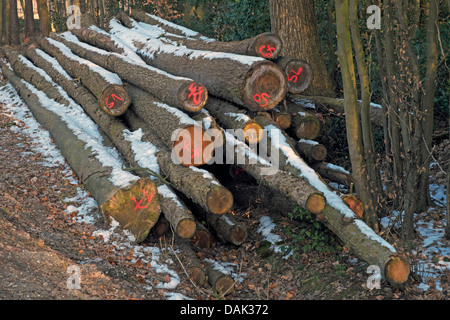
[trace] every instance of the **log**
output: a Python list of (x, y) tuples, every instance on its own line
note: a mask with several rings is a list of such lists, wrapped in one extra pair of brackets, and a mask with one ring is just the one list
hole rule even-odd
[[(134, 131), (140, 128), (144, 131), (143, 141), (148, 141), (154, 145), (159, 151), (157, 155), (161, 170), (168, 178), (170, 182), (174, 187), (191, 200), (209, 213), (216, 215), (221, 215), (230, 210), (233, 205), (233, 195), (224, 187), (220, 183), (215, 177), (205, 170), (193, 167), (186, 167), (175, 164), (172, 160), (170, 151), (165, 147), (157, 136), (142, 119), (133, 114), (131, 110), (125, 114), (126, 121)], [(130, 90), (132, 98), (133, 99), (134, 92)]]
[(78, 38), (99, 48), (112, 52), (116, 52), (120, 54), (124, 54), (125, 52), (124, 48), (114, 41), (112, 41), (111, 36), (105, 33), (100, 32), (96, 30), (92, 29), (92, 27), (81, 27), (79, 28), (72, 28), (70, 31)]
[(211, 262), (206, 261), (206, 271), (208, 279), (208, 282), (215, 291), (222, 297), (230, 294), (234, 292), (234, 286), (235, 282), (232, 277), (228, 275), (223, 273), (219, 270), (215, 269)]
[[(136, 14), (142, 19), (138, 19), (151, 26), (162, 29), (165, 32), (160, 36), (165, 40), (169, 40), (171, 43), (184, 46), (190, 49), (207, 51), (231, 53), (235, 54), (262, 57), (268, 59), (275, 59), (278, 55), (282, 48), (282, 40), (277, 34), (269, 32), (263, 33), (251, 38), (239, 41), (232, 41), (226, 42), (218, 41), (214, 41), (201, 35), (194, 38), (189, 37), (180, 32), (179, 26), (157, 17), (153, 18), (148, 14), (141, 12)], [(132, 19), (124, 12), (120, 12), (117, 17), (126, 27), (131, 28), (136, 27), (136, 21)], [(175, 27), (170, 29), (178, 33), (167, 32), (169, 24)]]
[[(344, 104), (344, 100), (342, 99), (328, 97), (316, 96), (306, 96), (298, 94), (290, 95), (290, 99), (295, 101), (299, 104), (303, 102), (311, 102), (321, 104), (327, 106), (327, 110), (334, 113), (341, 115), (345, 114)], [(370, 114), (371, 123), (379, 127), (383, 127), (383, 120), (385, 116), (382, 109), (380, 105), (371, 102)], [(358, 100), (358, 107), (361, 108), (362, 102)]]
[(214, 149), (221, 148), (224, 146), (224, 141), (225, 137), (220, 126), (217, 123), (216, 119), (203, 109), (200, 112), (191, 116), (193, 120), (197, 121), (210, 135), (212, 137), (214, 144)]
[[(362, 221), (356, 215), (342, 200), (338, 195), (330, 190), (323, 182), (314, 170), (309, 167), (295, 152), (295, 148), (273, 123), (266, 126), (261, 123), (269, 133), (269, 138), (279, 140), (271, 146), (280, 153), (281, 160), (278, 164), (280, 169), (275, 174), (267, 175), (267, 172), (275, 172), (273, 165), (261, 158), (256, 164), (248, 164), (251, 159), (257, 157), (250, 149), (241, 143), (234, 142), (236, 157), (246, 158), (248, 163), (238, 165), (252, 176), (259, 182), (277, 192), (285, 195), (299, 206), (310, 211), (305, 205), (304, 196), (295, 193), (307, 186), (312, 189), (307, 193), (314, 192), (322, 194), (325, 199), (325, 205), (317, 216), (320, 221), (342, 240), (341, 241), (358, 257), (371, 265), (379, 266), (382, 275), (393, 285), (400, 285), (406, 282), (409, 276), (410, 266), (407, 258), (396, 251), (394, 247), (379, 236)], [(227, 143), (232, 143), (231, 138), (227, 135)], [(288, 175), (281, 178), (284, 174)]]
[(85, 125), (95, 126), (89, 118), (83, 115), (81, 108), (77, 110), (74, 106), (70, 109), (49, 98), (42, 92), (20, 78), (1, 61), (2, 73), (16, 89), (21, 97), (26, 102), (33, 114), (43, 127), (48, 130), (53, 140), (83, 184), (97, 202), (107, 224), (111, 223), (113, 219), (119, 222), (120, 226), (133, 234), (137, 242), (143, 241), (160, 216), (160, 207), (155, 184), (150, 179), (137, 177), (120, 169), (120, 161), (110, 156), (102, 144), (98, 131), (99, 140), (95, 140), (91, 137), (80, 132), (78, 127), (74, 127), (76, 122)]
[(344, 169), (334, 165), (322, 161), (313, 163), (310, 166), (324, 178), (329, 180), (349, 187), (353, 184), (353, 180), (352, 176), (349, 172)]
[(130, 104), (130, 98), (126, 90), (123, 86), (121, 80), (116, 74), (112, 73), (89, 61), (81, 58), (72, 53), (70, 49), (63, 44), (50, 38), (40, 38), (38, 41), (39, 46), (49, 54), (55, 57), (68, 74), (74, 78), (79, 79), (97, 98), (101, 109), (106, 113), (113, 116), (117, 116), (123, 114)]
[(209, 227), (215, 230), (217, 235), (222, 242), (230, 243), (234, 245), (238, 246), (244, 243), (247, 238), (247, 230), (242, 224), (238, 223), (231, 213), (226, 213), (223, 215), (207, 215), (206, 220)]
[(275, 121), (282, 130), (286, 130), (291, 127), (292, 122), (292, 118), (290, 114), (288, 112), (282, 111), (277, 107), (268, 112), (273, 120)]
[(262, 126), (253, 120), (242, 110), (230, 103), (214, 97), (210, 97), (205, 107), (208, 113), (212, 115), (219, 123), (222, 127), (226, 129), (241, 130), (246, 141), (251, 144), (255, 144), (259, 142), (262, 136)]
[(177, 247), (183, 253), (179, 255), (180, 262), (183, 268), (186, 272), (190, 280), (198, 286), (203, 287), (206, 283), (206, 279), (207, 277), (205, 268), (201, 264), (191, 246), (191, 243), (186, 240), (182, 239), (176, 239)]
[[(135, 140), (131, 139), (132, 135), (124, 124), (115, 117), (111, 117), (100, 110), (96, 99), (83, 85), (76, 85), (74, 81), (68, 75), (61, 72), (62, 69), (58, 62), (45, 54), (34, 49), (29, 49), (26, 54), (39, 66), (45, 70), (39, 71), (32, 65), (28, 65), (29, 74), (39, 74), (45, 72), (56, 82), (75, 100), (81, 105), (86, 112), (97, 124), (113, 143), (125, 159), (135, 168), (141, 169), (136, 174), (142, 177), (149, 177), (148, 172), (142, 167), (148, 167), (158, 174), (159, 170), (158, 164), (154, 161), (154, 163), (147, 162), (143, 164), (137, 159), (142, 159), (141, 152), (149, 158), (154, 150), (152, 145), (140, 143), (140, 151), (133, 147)], [(158, 179), (152, 177), (158, 189), (160, 206), (165, 217), (169, 221), (177, 235), (183, 238), (189, 238), (193, 236), (196, 227), (194, 218), (192, 214), (177, 198), (173, 191)], [(40, 86), (49, 87), (53, 84), (48, 80), (42, 80), (33, 76), (31, 80)], [(55, 91), (45, 91), (52, 98), (57, 99), (60, 94), (60, 90)]]
[(224, 53), (216, 53), (209, 51), (194, 50), (166, 44), (155, 38), (147, 37), (137, 33), (135, 29), (129, 29), (120, 24), (116, 19), (111, 19), (110, 24), (110, 32), (122, 40), (130, 46), (135, 48), (137, 52), (145, 62), (152, 66), (178, 76), (187, 77), (204, 84), (210, 94), (243, 106), (251, 110), (263, 111), (272, 109), (284, 98), (286, 91), (286, 77), (283, 71), (275, 64), (262, 58)]
[(327, 150), (325, 146), (315, 141), (311, 140), (300, 139), (295, 145), (296, 149), (301, 157), (305, 159), (311, 164), (321, 161), (325, 160), (327, 155)]
[(308, 89), (314, 78), (314, 73), (312, 68), (309, 63), (303, 60), (299, 59), (286, 57), (282, 57), (275, 60), (276, 64), (285, 72), (287, 79), (287, 91), (291, 94), (299, 94)]
[(81, 42), (74, 36), (67, 32), (60, 35), (54, 33), (50, 34), (52, 38), (66, 45), (73, 53), (98, 65), (118, 75), (122, 80), (132, 84), (150, 93), (161, 101), (179, 109), (191, 112), (197, 112), (203, 108), (208, 98), (207, 89), (201, 84), (196, 82), (191, 79), (176, 77), (161, 70), (149, 66), (142, 61), (142, 63), (138, 63), (133, 60), (122, 55), (108, 52)]
[(127, 83), (125, 86), (130, 95), (133, 104), (131, 109), (154, 130), (166, 146), (172, 150), (172, 155), (176, 163), (185, 166), (199, 166), (207, 163), (212, 159), (214, 150), (214, 143), (210, 134), (200, 126), (197, 122), (181, 111), (162, 103), (148, 93)]
[(208, 229), (201, 223), (197, 221), (197, 226), (196, 231), (194, 235), (190, 240), (192, 244), (196, 246), (198, 248), (205, 249), (209, 249), (211, 246), (211, 235)]
[(319, 119), (313, 114), (301, 107), (297, 105), (287, 105), (287, 111), (292, 115), (292, 120), (291, 129), (288, 130), (299, 139), (312, 140), (318, 137), (321, 128), (321, 124)]

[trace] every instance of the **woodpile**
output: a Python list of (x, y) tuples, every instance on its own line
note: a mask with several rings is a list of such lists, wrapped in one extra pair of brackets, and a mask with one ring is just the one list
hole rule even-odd
[[(325, 162), (327, 155), (327, 148), (313, 140), (320, 135), (321, 123), (315, 111), (285, 101), (285, 97), (303, 92), (312, 81), (313, 71), (307, 62), (278, 56), (282, 43), (277, 35), (268, 33), (242, 41), (230, 43), (215, 41), (193, 31), (139, 11), (132, 11), (131, 18), (123, 13), (112, 19), (105, 31), (93, 26), (38, 39), (37, 43), (18, 52), (3, 46), (2, 53), (10, 64), (0, 60), (2, 72), (26, 102), (38, 121), (47, 129), (65, 157), (97, 202), (106, 222), (118, 221), (122, 228), (129, 230), (140, 243), (150, 234), (160, 236), (172, 229), (182, 252), (182, 261), (192, 281), (201, 287), (207, 282), (223, 295), (234, 291), (234, 279), (219, 272), (209, 263), (198, 261), (195, 250), (208, 250), (211, 246), (211, 236), (236, 247), (246, 242), (247, 230), (231, 214), (235, 196), (208, 170), (211, 165), (232, 164), (231, 174), (242, 172), (268, 190), (307, 210), (328, 227), (359, 257), (368, 263), (379, 266), (384, 276), (393, 284), (403, 284), (409, 276), (409, 263), (393, 247), (372, 231), (328, 185), (324, 179), (351, 187), (352, 175), (342, 168)], [(107, 143), (114, 145), (120, 155), (120, 161), (102, 151)], [(89, 124), (102, 138), (97, 138), (83, 131)]]

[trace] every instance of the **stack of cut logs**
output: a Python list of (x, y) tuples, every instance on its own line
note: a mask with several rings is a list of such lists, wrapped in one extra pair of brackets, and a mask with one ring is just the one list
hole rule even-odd
[[(233, 194), (208, 170), (225, 160), (228, 165), (230, 149), (234, 178), (242, 172), (275, 194), (280, 195), (288, 202), (307, 210), (328, 227), (361, 259), (380, 268), (381, 274), (394, 284), (403, 284), (409, 276), (409, 262), (364, 223), (326, 183), (324, 179), (349, 186), (352, 182), (351, 175), (341, 168), (324, 162), (327, 152), (326, 147), (314, 141), (320, 131), (321, 123), (315, 111), (287, 101), (286, 96), (303, 92), (311, 82), (314, 73), (308, 63), (302, 60), (278, 56), (283, 43), (275, 33), (265, 33), (250, 39), (234, 42), (215, 41), (193, 31), (140, 11), (132, 11), (131, 16), (121, 13), (112, 19), (105, 30), (90, 26), (42, 38), (20, 51), (7, 46), (1, 49), (6, 60), (0, 60), (2, 72), (24, 100), (38, 121), (46, 128), (74, 171), (96, 200), (107, 224), (115, 220), (141, 243), (150, 233), (159, 237), (171, 228), (183, 253), (183, 262), (192, 280), (203, 286), (207, 280), (221, 294), (232, 293), (234, 280), (198, 259), (195, 250), (210, 248), (211, 230), (220, 240), (239, 246), (246, 240), (247, 231), (230, 213), (234, 203)], [(77, 121), (92, 122), (91, 130), (100, 133), (101, 139), (89, 132), (83, 132)], [(251, 146), (266, 145), (270, 152), (266, 155), (257, 154)], [(120, 158), (104, 151), (112, 146), (117, 150)], [(243, 134), (240, 138), (230, 133), (230, 128)]]

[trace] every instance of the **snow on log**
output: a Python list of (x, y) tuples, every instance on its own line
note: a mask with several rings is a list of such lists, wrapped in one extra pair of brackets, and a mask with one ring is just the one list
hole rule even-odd
[(231, 294), (235, 290), (234, 286), (235, 282), (233, 278), (229, 275), (221, 271), (219, 267), (218, 267), (212, 262), (205, 260), (206, 266), (206, 271), (208, 279), (208, 282), (215, 291), (222, 297)]
[[(119, 120), (106, 114), (99, 109), (97, 100), (84, 86), (78, 85), (67, 75), (65, 76), (58, 71), (61, 68), (57, 61), (48, 60), (43, 52), (38, 53), (36, 49), (30, 49), (27, 53), (41, 69), (30, 63), (27, 64), (27, 69), (29, 74), (43, 74), (51, 77), (43, 80), (35, 76), (31, 80), (37, 85), (45, 87), (60, 86), (59, 90), (55, 92), (48, 90), (45, 93), (55, 100), (61, 100), (61, 97), (68, 102), (67, 106), (74, 104), (66, 94), (66, 92), (79, 104), (109, 138), (129, 164), (135, 168), (138, 175), (142, 177), (148, 177), (149, 173), (143, 169), (149, 169), (156, 174), (160, 173), (157, 161), (154, 155), (158, 150), (155, 146), (150, 143), (140, 141), (140, 131), (130, 132), (126, 126)], [(190, 238), (194, 235), (196, 226), (194, 217), (188, 208), (179, 200), (177, 195), (168, 186), (163, 183), (155, 176), (150, 176), (157, 187), (161, 209), (165, 217), (169, 222), (176, 234), (182, 238)], [(59, 84), (54, 83), (53, 80)]]
[(208, 98), (207, 89), (201, 84), (187, 78), (177, 77), (148, 65), (143, 62), (139, 63), (121, 54), (108, 52), (79, 41), (75, 36), (67, 32), (60, 35), (53, 33), (50, 36), (54, 39), (66, 45), (73, 53), (98, 65), (118, 75), (121, 79), (130, 83), (150, 93), (163, 102), (177, 108), (191, 112), (196, 112), (202, 109)]
[[(227, 212), (232, 208), (234, 201), (233, 196), (229, 190), (222, 186), (218, 180), (208, 171), (191, 166), (186, 167), (176, 164), (172, 161), (171, 152), (162, 142), (149, 126), (139, 117), (129, 110), (125, 115), (127, 121), (130, 127), (134, 130), (141, 129), (143, 133), (142, 140), (150, 142), (157, 147), (159, 151), (156, 154), (162, 172), (168, 179), (173, 186), (188, 198), (198, 205), (209, 214), (217, 215), (221, 215)], [(134, 92), (130, 91), (132, 96), (133, 99)]]
[(287, 79), (287, 91), (291, 94), (299, 94), (305, 91), (309, 87), (312, 82), (314, 77), (314, 73), (312, 68), (310, 64), (304, 60), (293, 58), (284, 57), (276, 59), (275, 63), (286, 73)]
[(128, 94), (122, 83), (121, 79), (114, 73), (110, 72), (86, 59), (83, 59), (74, 54), (69, 48), (60, 42), (49, 38), (41, 38), (37, 40), (39, 45), (46, 52), (54, 57), (66, 71), (72, 77), (80, 80), (82, 84), (88, 88), (96, 97), (102, 110), (110, 115), (117, 116), (125, 112), (131, 102)]
[(205, 106), (205, 110), (214, 117), (223, 128), (227, 129), (242, 130), (244, 136), (246, 141), (251, 144), (254, 144), (259, 142), (262, 136), (262, 126), (249, 117), (245, 112), (234, 105), (226, 101), (212, 97), (211, 96)]
[(316, 142), (317, 141), (301, 139), (295, 145), (296, 149), (301, 157), (307, 160), (310, 164), (321, 161), (325, 160), (327, 154), (327, 150), (325, 146)]
[(167, 44), (160, 40), (141, 33), (136, 29), (126, 28), (115, 19), (111, 19), (109, 26), (109, 32), (115, 35), (131, 47), (136, 48), (136, 52), (150, 65), (175, 75), (191, 78), (205, 85), (210, 94), (236, 103), (252, 110), (262, 111), (272, 109), (283, 99), (286, 93), (286, 74), (274, 63), (262, 58), (218, 52), (194, 50)]
[(314, 114), (297, 105), (287, 104), (287, 110), (291, 115), (291, 119), (292, 119), (290, 131), (299, 139), (312, 140), (318, 137), (321, 128), (321, 124), (319, 119)]
[(318, 173), (324, 178), (337, 183), (350, 187), (353, 182), (352, 174), (346, 170), (344, 168), (321, 161), (313, 163), (309, 165)]
[[(135, 20), (140, 20), (144, 23), (164, 30), (164, 34), (160, 36), (176, 44), (184, 46), (190, 49), (211, 51), (216, 52), (224, 52), (243, 55), (255, 56), (270, 59), (275, 59), (278, 55), (282, 48), (282, 40), (277, 34), (268, 32), (260, 34), (254, 37), (238, 41), (231, 41), (225, 42), (213, 40), (198, 34), (194, 37), (187, 36), (186, 33), (195, 34), (191, 31), (185, 32), (179, 32), (179, 26), (176, 26), (170, 30), (177, 33), (171, 32), (167, 27), (169, 24), (174, 26), (174, 24), (160, 18), (154, 18), (150, 15), (144, 12), (138, 11), (133, 11)], [(127, 27), (132, 28), (134, 20), (129, 18), (124, 11), (118, 14), (120, 21)]]
[(157, 189), (154, 183), (148, 178), (140, 178), (121, 169), (123, 164), (117, 153), (103, 145), (103, 139), (95, 124), (84, 112), (80, 106), (73, 104), (69, 107), (61, 104), (49, 98), (41, 91), (19, 77), (1, 61), (2, 72), (27, 104), (33, 114), (43, 127), (48, 130), (53, 140), (89, 192), (97, 202), (104, 217), (106, 223), (110, 224), (114, 220), (118, 222), (122, 228), (128, 230), (135, 238), (137, 242), (143, 241), (160, 216), (160, 208)]

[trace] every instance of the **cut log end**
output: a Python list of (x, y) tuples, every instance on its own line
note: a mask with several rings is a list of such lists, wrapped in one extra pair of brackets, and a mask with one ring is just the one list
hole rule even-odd
[(191, 82), (182, 86), (178, 95), (178, 98), (182, 107), (186, 110), (190, 112), (198, 112), (203, 108), (207, 101), (208, 97), (208, 93), (206, 87), (203, 85), (195, 82)]
[(118, 222), (121, 228), (130, 231), (138, 243), (144, 241), (150, 230), (158, 220), (161, 212), (157, 189), (155, 183), (149, 179), (145, 178), (141, 178), (129, 187), (121, 189), (117, 192), (100, 207), (105, 219), (110, 225), (113, 220)]
[(327, 150), (325, 146), (323, 145), (318, 144), (313, 146), (311, 154), (312, 158), (316, 161), (322, 161), (326, 159), (327, 154)]
[(220, 186), (218, 186), (213, 188), (208, 192), (207, 197), (207, 204), (209, 211), (215, 214), (224, 214), (229, 211), (230, 211), (233, 205), (234, 201), (233, 196), (231, 192), (225, 188)]
[(205, 228), (203, 227), (201, 228), (197, 227), (196, 231), (193, 236), (190, 240), (191, 243), (197, 247), (203, 249), (209, 249), (211, 246), (211, 235), (209, 231)]
[(278, 113), (275, 117), (274, 115), (274, 119), (282, 130), (284, 130), (288, 129), (291, 125), (291, 118), (290, 114), (286, 113), (282, 112), (284, 113)]
[(270, 59), (275, 59), (281, 51), (282, 47), (282, 40), (277, 34), (273, 33), (264, 33), (262, 34), (258, 35), (254, 45), (255, 55), (263, 58)]
[(271, 62), (267, 61), (267, 62), (260, 63), (250, 70), (243, 88), (243, 101), (250, 110), (255, 111), (264, 111), (273, 109), (285, 96), (286, 92), (286, 76), (282, 70), (278, 66)]
[(312, 82), (313, 78), (313, 70), (310, 65), (310, 64), (305, 61), (298, 59), (291, 59), (286, 65), (284, 69), (286, 73), (287, 79), (287, 88), (288, 92), (294, 94), (298, 94), (303, 92), (309, 87)]
[(102, 110), (108, 114), (112, 116), (118, 116), (123, 114), (128, 108), (130, 104), (131, 100), (129, 95), (127, 91), (123, 86), (119, 85), (111, 85), (104, 89), (101, 95), (99, 100), (99, 104)]
[(309, 116), (302, 119), (302, 120), (299, 124), (295, 129), (295, 133), (298, 139), (314, 140), (319, 134), (321, 126), (319, 121), (316, 117), (312, 116)]
[(230, 294), (234, 292), (234, 282), (233, 278), (227, 275), (222, 275), (224, 276), (219, 277), (216, 282), (215, 284), (215, 288), (217, 291), (221, 296), (225, 296)]
[(178, 163), (184, 166), (198, 166), (206, 164), (212, 159), (214, 150), (214, 143), (212, 138), (208, 132), (198, 126), (190, 125), (178, 131), (174, 140), (172, 154), (177, 162)]
[(191, 281), (192, 281), (197, 285), (201, 287), (202, 287), (205, 285), (206, 281), (206, 274), (204, 270), (201, 267), (197, 266), (192, 266), (188, 268), (187, 267), (187, 272)]
[(247, 238), (247, 231), (242, 226), (238, 225), (236, 225), (233, 229), (231, 233), (231, 243), (238, 246), (244, 243), (244, 242)]
[(191, 239), (194, 235), (196, 231), (196, 223), (194, 219), (190, 218), (187, 218), (182, 220), (177, 224), (177, 228), (176, 232), (179, 237), (186, 239)]
[(263, 136), (263, 127), (258, 123), (254, 121), (249, 121), (244, 127), (244, 132), (245, 140), (250, 144), (254, 144), (259, 143)]
[(410, 264), (408, 260), (405, 256), (397, 255), (392, 257), (386, 264), (385, 267), (385, 277), (391, 284), (395, 286), (399, 286), (405, 283), (409, 277), (410, 271)]
[(317, 214), (321, 213), (324, 209), (326, 204), (326, 200), (324, 196), (322, 194), (318, 193), (312, 193), (306, 202), (306, 209), (312, 213)]

